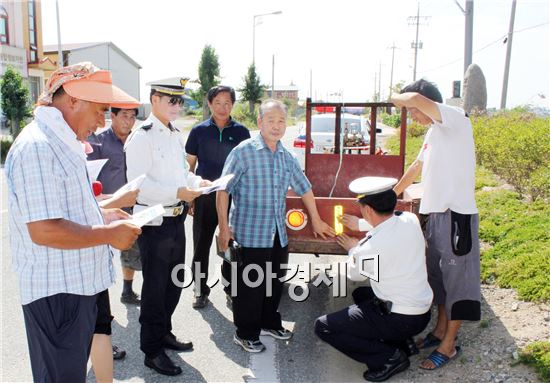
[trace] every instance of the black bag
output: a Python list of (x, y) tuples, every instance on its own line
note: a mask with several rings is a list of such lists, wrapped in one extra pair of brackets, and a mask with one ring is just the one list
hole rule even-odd
[(219, 245), (218, 236), (216, 236), (216, 240), (217, 254), (226, 262), (231, 263), (236, 261), (237, 265), (242, 265), (241, 251), (242, 253), (242, 246), (236, 241), (231, 238), (228, 244), (229, 248), (225, 251), (220, 251)]
[(462, 214), (452, 211), (451, 212), (451, 241), (453, 253), (458, 256), (462, 256), (467, 254), (471, 251), (472, 247), (471, 219), (472, 215), (470, 214)]

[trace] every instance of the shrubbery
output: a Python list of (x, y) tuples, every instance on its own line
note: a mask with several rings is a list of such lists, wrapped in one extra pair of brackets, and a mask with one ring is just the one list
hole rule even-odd
[(531, 365), (537, 370), (541, 377), (544, 382), (550, 382), (550, 342), (546, 341), (541, 341), (532, 343), (520, 351), (519, 357), (521, 362), (526, 364)]
[(532, 301), (550, 301), (550, 261), (550, 248), (548, 244), (550, 240), (550, 206), (541, 200), (530, 203), (523, 201), (517, 193), (500, 189), (476, 192), (476, 199), (480, 216), (480, 239), (491, 246), (482, 252), (481, 273), (482, 280), (490, 283), (495, 282), (502, 287), (510, 287), (515, 289), (521, 299)]
[(382, 117), (382, 121), (385, 125), (397, 128), (400, 126), (401, 122), (400, 113), (395, 113), (390, 115), (390, 114), (385, 113), (380, 117)]
[(4, 163), (8, 152), (11, 147), (13, 140), (10, 138), (5, 137), (0, 140), (0, 163)]
[(253, 115), (250, 115), (248, 102), (236, 102), (233, 107), (231, 115), (233, 119), (247, 127), (248, 129), (253, 130), (257, 129), (257, 124), (258, 106), (256, 106)]
[(540, 198), (544, 199), (550, 197), (550, 118), (541, 118), (519, 110), (500, 113), (492, 116), (479, 116), (472, 118), (478, 163), (491, 170), (512, 186), (521, 196), (530, 195), (533, 200)]

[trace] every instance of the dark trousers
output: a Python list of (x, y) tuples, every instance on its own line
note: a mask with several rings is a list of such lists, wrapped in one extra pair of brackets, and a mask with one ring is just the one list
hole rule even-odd
[(373, 299), (375, 295), (370, 287), (359, 287), (353, 294), (355, 304), (337, 312), (320, 317), (315, 321), (315, 332), (317, 336), (351, 358), (359, 362), (367, 364), (369, 370), (374, 371), (381, 369), (386, 361), (394, 354), (397, 348), (406, 348), (405, 340), (423, 331), (430, 319), (430, 311), (420, 315), (406, 315), (394, 313), (386, 314), (381, 314)]
[[(209, 194), (200, 196), (194, 202), (193, 229), (193, 235), (194, 253), (193, 257), (192, 268), (195, 284), (195, 295), (210, 295), (210, 288), (207, 284), (209, 263), (209, 257), (215, 231), (218, 224), (216, 205), (216, 193)], [(224, 291), (229, 294), (230, 290), (229, 283), (231, 280), (231, 268), (228, 263), (222, 262), (221, 270), (222, 276), (227, 282), (228, 286), (224, 287)], [(205, 274), (203, 278), (199, 278), (197, 273), (199, 271)], [(199, 268), (197, 266), (198, 262)]]
[(96, 321), (97, 307), (97, 295), (85, 296), (63, 293), (43, 298), (22, 306), (26, 328), (33, 379), (36, 382), (86, 382), (87, 364)]
[[(258, 340), (262, 328), (269, 329), (282, 329), (281, 316), (278, 309), (282, 294), (283, 284), (280, 280), (285, 276), (286, 270), (281, 268), (281, 264), (286, 264), (288, 260), (288, 246), (281, 247), (278, 234), (274, 240), (274, 246), (270, 248), (252, 248), (242, 247), (242, 262), (237, 268), (237, 293), (233, 300), (234, 323), (237, 328), (237, 336), (249, 340)], [(249, 287), (245, 281), (245, 272), (252, 283), (258, 281), (258, 277), (262, 278), (258, 287)], [(271, 278), (266, 274), (269, 263), (271, 267), (271, 273), (276, 274)], [(267, 286), (269, 282), (272, 287), (271, 296), (267, 296)], [(248, 265), (256, 265), (257, 269), (252, 268)]]
[[(140, 348), (148, 356), (153, 358), (162, 352), (163, 337), (171, 333), (172, 327), (171, 319), (180, 298), (182, 288), (172, 281), (172, 271), (176, 266), (185, 262), (185, 229), (184, 224), (186, 213), (176, 217), (164, 217), (162, 226), (144, 226), (138, 241), (141, 256), (143, 281), (141, 296), (141, 312), (139, 320), (141, 325)], [(179, 282), (183, 282), (184, 269), (182, 268), (177, 275)]]

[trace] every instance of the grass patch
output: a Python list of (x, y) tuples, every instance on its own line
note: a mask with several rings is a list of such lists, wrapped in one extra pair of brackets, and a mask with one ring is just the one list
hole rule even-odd
[(501, 287), (514, 288), (521, 299), (532, 301), (550, 301), (550, 261), (550, 221), (548, 217), (550, 213), (550, 206), (542, 201), (528, 203), (520, 199), (517, 193), (504, 190), (494, 190), (490, 191), (479, 191), (475, 194), (480, 215), (480, 239), (493, 246), (482, 253), (481, 264), (481, 276), (483, 281), (495, 281)]
[(519, 360), (523, 363), (528, 365), (533, 366), (544, 382), (550, 382), (550, 342), (546, 341), (538, 341), (530, 344), (520, 351), (519, 356)]

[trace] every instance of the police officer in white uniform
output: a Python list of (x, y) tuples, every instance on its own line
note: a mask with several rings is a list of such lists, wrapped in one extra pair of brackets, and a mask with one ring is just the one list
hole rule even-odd
[[(185, 233), (184, 222), (187, 212), (187, 204), (202, 193), (193, 190), (211, 183), (189, 172), (184, 149), (185, 143), (182, 134), (171, 122), (177, 119), (183, 105), (184, 86), (188, 79), (174, 78), (151, 83), (150, 99), (152, 107), (152, 111), (147, 120), (131, 134), (125, 145), (127, 178), (131, 180), (143, 174), (147, 175), (141, 186), (134, 212), (161, 203), (165, 208), (164, 216), (143, 227), (143, 235), (138, 244), (140, 248), (143, 272), (143, 279), (140, 321), (141, 325), (140, 348), (145, 354), (145, 365), (164, 375), (179, 375), (182, 371), (164, 352), (165, 348), (183, 351), (192, 349), (192, 342), (180, 342), (172, 332), (171, 318), (181, 295), (181, 288), (174, 284), (171, 277), (172, 269), (185, 261)], [(179, 282), (183, 280), (183, 275), (178, 275)]]
[[(361, 241), (343, 234), (336, 239), (349, 253), (348, 277), (353, 280), (366, 280), (368, 275), (376, 279), (370, 281), (370, 286), (359, 287), (353, 293), (355, 304), (340, 311), (318, 318), (315, 323), (315, 332), (323, 340), (355, 360), (366, 364), (368, 369), (364, 374), (365, 380), (377, 382), (385, 381), (395, 374), (408, 368), (410, 364), (408, 356), (417, 352), (410, 337), (423, 331), (430, 319), (430, 310), (433, 294), (428, 283), (424, 251), (424, 238), (417, 217), (411, 213), (394, 211), (397, 198), (392, 188), (397, 179), (381, 177), (363, 177), (352, 182), (349, 187), (352, 192), (357, 193), (362, 216), (369, 229), (368, 234)], [(342, 222), (352, 230), (358, 230), (360, 219), (347, 215)], [(374, 261), (367, 261), (378, 257), (378, 270), (373, 269)]]

